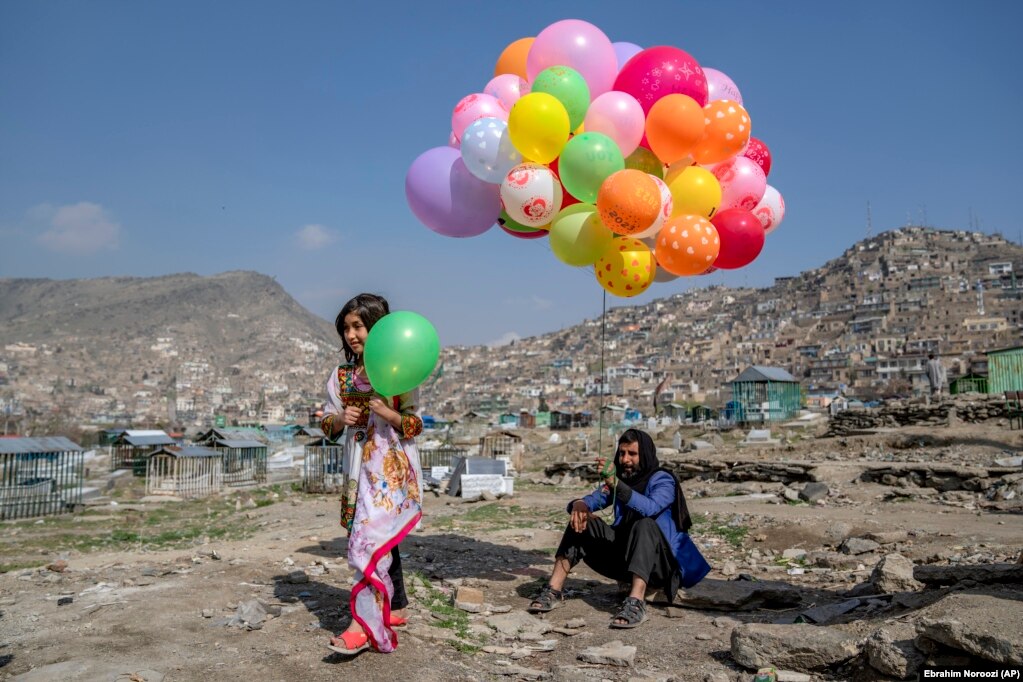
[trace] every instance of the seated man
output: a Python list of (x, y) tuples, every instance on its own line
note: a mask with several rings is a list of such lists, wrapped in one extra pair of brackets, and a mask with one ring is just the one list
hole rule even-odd
[[(581, 560), (597, 573), (629, 585), (629, 594), (609, 625), (615, 628), (633, 628), (646, 620), (645, 594), (648, 587), (663, 589), (667, 600), (672, 601), (679, 586), (691, 587), (701, 580), (711, 569), (687, 533), (692, 524), (680, 485), (673, 473), (659, 466), (653, 441), (647, 433), (631, 428), (620, 436), (614, 462), (614, 472), (607, 475), (599, 489), (583, 498), (570, 502), (567, 509), (571, 517), (556, 554), (553, 575), (527, 610), (534, 613), (547, 612), (561, 605), (563, 600), (562, 588), (571, 568)], [(610, 526), (592, 513), (613, 504), (614, 520)], [(598, 466), (603, 467), (604, 460), (598, 460)]]

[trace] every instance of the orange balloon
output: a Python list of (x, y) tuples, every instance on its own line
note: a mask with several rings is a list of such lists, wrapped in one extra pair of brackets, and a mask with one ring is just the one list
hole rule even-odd
[(739, 103), (729, 100), (716, 100), (709, 103), (704, 107), (705, 117), (705, 129), (703, 135), (691, 152), (696, 161), (701, 164), (710, 164), (722, 162), (738, 154), (746, 145), (750, 139), (751, 123), (747, 112)]
[(665, 164), (669, 165), (686, 157), (702, 138), (705, 127), (705, 112), (694, 99), (686, 95), (674, 93), (658, 99), (648, 112), (645, 127), (646, 136), (651, 150)]
[(685, 276), (697, 275), (705, 272), (715, 262), (720, 250), (720, 241), (717, 230), (711, 222), (700, 216), (690, 215), (674, 217), (664, 224), (657, 236), (655, 247), (655, 255), (658, 265), (674, 275)]
[(660, 189), (653, 177), (641, 171), (632, 169), (625, 169), (614, 173), (604, 180), (598, 191), (596, 206), (602, 222), (609, 229), (617, 234), (627, 236), (638, 234), (650, 228), (659, 217), (662, 207), (662, 201)]
[(529, 51), (535, 39), (533, 36), (516, 40), (507, 46), (500, 55), (495, 66), (494, 76), (505, 74), (514, 74), (528, 81), (526, 65)]

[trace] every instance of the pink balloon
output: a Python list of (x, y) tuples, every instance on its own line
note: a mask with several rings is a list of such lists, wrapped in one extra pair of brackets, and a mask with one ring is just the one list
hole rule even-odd
[(769, 234), (775, 230), (783, 220), (785, 212), (785, 204), (782, 195), (772, 186), (768, 185), (763, 197), (752, 212), (759, 220), (765, 231), (765, 235)]
[(722, 192), (722, 201), (719, 210), (736, 209), (742, 209), (749, 211), (756, 207), (763, 197), (767, 186), (766, 177), (758, 164), (750, 159), (739, 156), (714, 166), (711, 170), (720, 183)]
[(490, 80), (484, 89), (484, 94), (492, 96), (496, 98), (510, 111), (512, 106), (521, 96), (529, 93), (530, 89), (529, 84), (523, 79), (515, 74), (501, 74)]
[(618, 70), (618, 64), (615, 50), (610, 40), (599, 28), (585, 21), (569, 19), (554, 23), (542, 30), (535, 39), (527, 56), (527, 76), (531, 83), (543, 69), (555, 66), (568, 66), (579, 72), (588, 84), (591, 99), (611, 90)]
[(704, 67), (704, 73), (707, 79), (708, 91), (708, 101), (724, 99), (735, 101), (742, 106), (743, 103), (741, 93), (736, 85), (727, 75), (720, 71), (715, 69)]
[(749, 158), (758, 163), (766, 175), (769, 175), (772, 163), (772, 157), (769, 149), (765, 143), (757, 138), (751, 137), (741, 155)]
[(584, 122), (584, 129), (588, 132), (600, 132), (611, 138), (619, 147), (623, 156), (628, 156), (637, 148), (644, 135), (645, 118), (643, 109), (633, 96), (623, 92), (609, 91), (594, 99), (588, 108)]
[(614, 90), (626, 92), (634, 96), (647, 114), (656, 101), (666, 95), (676, 93), (691, 96), (701, 107), (707, 104), (707, 82), (702, 68), (692, 56), (680, 49), (669, 46), (657, 46), (642, 51), (633, 56), (622, 68), (614, 83)]
[(481, 118), (491, 117), (500, 119), (504, 121), (508, 120), (509, 111), (495, 96), (479, 93), (466, 95), (454, 108), (452, 118), (452, 130), (454, 135), (460, 139), (468, 125)]

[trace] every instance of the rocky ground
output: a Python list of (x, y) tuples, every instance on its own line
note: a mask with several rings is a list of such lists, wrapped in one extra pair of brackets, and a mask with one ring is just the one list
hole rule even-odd
[[(529, 597), (548, 573), (565, 518), (564, 503), (589, 491), (590, 471), (573, 438), (554, 446), (534, 436), (514, 496), (488, 502), (427, 495), (424, 524), (401, 547), (411, 597), (410, 624), (394, 654), (364, 653), (349, 661), (325, 649), (328, 637), (346, 626), (350, 578), (335, 500), (280, 485), (199, 502), (163, 503), (139, 500), (135, 482), (118, 478), (107, 499), (76, 516), (0, 523), (0, 680), (334, 680), (342, 676), (366, 680), (750, 680), (759, 666), (774, 665), (789, 680), (908, 679), (924, 660), (958, 666), (989, 661), (1023, 666), (1023, 564), (1019, 564), (1023, 486), (1023, 434), (991, 420), (983, 424), (884, 428), (821, 439), (808, 432), (780, 438), (780, 443), (738, 445), (741, 434), (657, 434), (662, 458), (681, 473), (697, 523), (692, 533), (715, 569), (704, 582), (669, 605), (650, 595), (650, 619), (636, 630), (612, 630), (607, 626), (616, 602), (616, 586), (582, 567), (569, 582), (570, 600), (541, 619), (525, 613)], [(696, 439), (711, 446), (688, 452)]]

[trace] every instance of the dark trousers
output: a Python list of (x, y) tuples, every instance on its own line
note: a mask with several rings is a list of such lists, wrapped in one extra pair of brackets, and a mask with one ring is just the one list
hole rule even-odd
[(390, 605), (391, 610), (398, 610), (404, 608), (409, 604), (403, 580), (403, 574), (400, 555), (398, 546), (395, 546), (391, 552), (392, 561), (388, 570), (388, 574), (393, 584), (393, 592)]
[(595, 516), (588, 521), (586, 529), (581, 533), (574, 531), (570, 524), (566, 530), (556, 553), (556, 557), (565, 557), (574, 567), (580, 560), (600, 575), (622, 582), (631, 582), (633, 574), (642, 579), (651, 587), (669, 589), (672, 598), (679, 580), (677, 564), (662, 533), (654, 520), (650, 518), (642, 518), (630, 524), (621, 524), (615, 528)]

